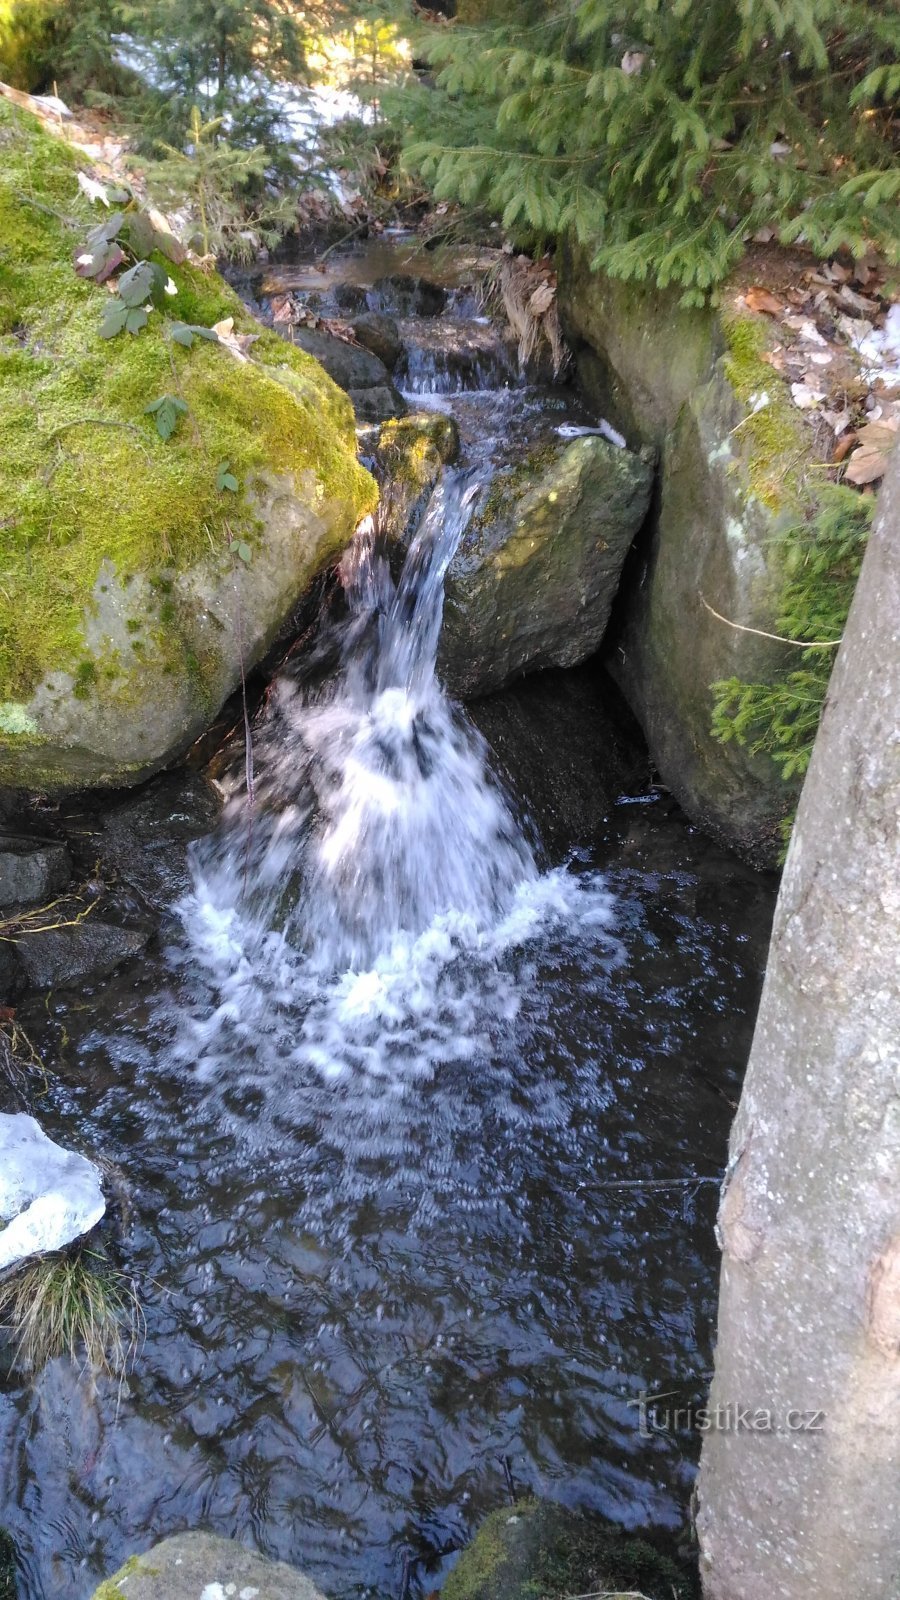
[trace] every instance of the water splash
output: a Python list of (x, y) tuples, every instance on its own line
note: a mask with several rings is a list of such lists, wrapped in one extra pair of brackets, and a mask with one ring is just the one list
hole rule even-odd
[(482, 486), (477, 472), (445, 473), (395, 584), (386, 552), (369, 523), (360, 530), (342, 565), (347, 614), (341, 625), (340, 668), (325, 685), (311, 691), (284, 677), (277, 682), (257, 754), (256, 802), (251, 820), (242, 793), (231, 800), (223, 829), (195, 853), (193, 890), (179, 907), (189, 946), (173, 957), (203, 978), (185, 1049), (207, 1077), (267, 1078), (274, 1060), (332, 1076), (356, 1069), (380, 1077), (430, 1075), (441, 1060), (464, 1060), (486, 1047), (486, 1034), (514, 1018), (523, 977), (522, 953), (539, 930), (577, 918), (603, 928), (610, 917), (606, 893), (563, 871), (541, 875), (532, 849), (489, 768), (486, 746), (463, 712), (445, 697), (435, 673), (445, 574)]

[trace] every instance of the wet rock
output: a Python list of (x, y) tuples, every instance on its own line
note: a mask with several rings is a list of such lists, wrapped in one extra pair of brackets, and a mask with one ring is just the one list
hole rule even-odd
[(307, 1576), (284, 1563), (271, 1561), (231, 1540), (203, 1532), (193, 1532), (163, 1540), (142, 1555), (129, 1558), (120, 1570), (95, 1590), (93, 1600), (168, 1600), (241, 1600), (323, 1600), (323, 1596)]
[(379, 512), (380, 524), (387, 537), (405, 547), (415, 531), (444, 465), (456, 460), (459, 450), (459, 432), (454, 419), (439, 413), (414, 412), (401, 419), (389, 420), (382, 425), (372, 443), (373, 468), (383, 492)]
[(489, 1516), (472, 1542), (463, 1551), (442, 1589), (442, 1600), (550, 1600), (573, 1595), (597, 1595), (606, 1600), (627, 1600), (638, 1592), (648, 1600), (683, 1600), (694, 1591), (690, 1582), (669, 1559), (646, 1540), (627, 1533), (595, 1514), (577, 1512), (548, 1501), (524, 1500)]
[(46, 989), (76, 984), (84, 979), (106, 976), (127, 960), (141, 953), (150, 938), (150, 928), (126, 928), (91, 917), (80, 923), (48, 931), (23, 934), (18, 938), (16, 948), (20, 964), (33, 987)]
[(367, 296), (367, 303), (370, 309), (403, 317), (438, 317), (447, 306), (448, 295), (446, 289), (425, 279), (402, 274), (394, 274), (376, 280)]
[[(0, 785), (49, 792), (139, 782), (178, 756), (207, 728), (246, 670), (261, 660), (312, 580), (337, 560), (375, 498), (375, 485), (357, 462), (354, 419), (347, 398), (311, 357), (252, 320), (225, 281), (185, 263), (168, 268), (176, 293), (166, 300), (170, 318), (209, 325), (231, 317), (236, 337), (248, 336), (239, 361), (230, 347), (199, 339), (178, 353), (178, 387), (188, 412), (165, 442), (133, 398), (163, 394), (172, 381), (168, 320), (155, 314), (138, 338), (97, 339), (108, 294), (72, 271), (73, 235), (59, 228), (60, 203), (90, 229), (90, 209), (77, 190), (78, 161), (72, 147), (6, 100), (0, 100), (0, 210), (4, 218), (4, 327), (17, 327), (15, 359), (0, 370), (0, 498), (4, 506), (3, 671), (0, 675)], [(232, 494), (217, 488), (216, 463), (228, 459), (235, 486)], [(251, 560), (234, 560), (234, 539), (247, 543)]]
[(71, 862), (65, 846), (53, 841), (44, 841), (9, 833), (0, 833), (0, 907), (37, 905), (46, 902), (66, 887), (71, 876)]
[(158, 912), (168, 908), (189, 885), (188, 846), (194, 840), (214, 830), (221, 808), (221, 797), (202, 775), (179, 773), (159, 777), (137, 795), (116, 807), (105, 816), (100, 834), (91, 844), (99, 859), (102, 877), (119, 881), (135, 891), (149, 908)]
[(292, 342), (315, 357), (331, 378), (344, 390), (361, 390), (377, 387), (390, 387), (390, 375), (383, 361), (369, 349), (351, 343), (321, 329), (300, 326), (292, 330)]
[(408, 408), (404, 398), (392, 384), (370, 388), (348, 390), (358, 423), (376, 422), (405, 415)]
[(354, 319), (351, 324), (356, 339), (381, 360), (389, 371), (393, 371), (401, 355), (402, 347), (398, 326), (395, 319), (387, 315), (376, 313), (368, 313)]
[(640, 729), (598, 661), (590, 661), (567, 671), (552, 669), (528, 677), (491, 696), (472, 702), (468, 713), (494, 753), (494, 766), (551, 859), (558, 860), (574, 847), (622, 837), (631, 807), (616, 807), (621, 795), (640, 796), (650, 793), (650, 766)]
[(438, 654), (438, 671), (451, 693), (470, 698), (499, 689), (523, 673), (550, 666), (573, 666), (599, 648), (627, 552), (646, 515), (652, 484), (650, 461), (596, 437), (582, 437), (567, 445), (560, 441), (539, 447), (517, 467), (496, 475), (484, 502), (474, 516), (448, 569), (443, 627)]
[(0, 1272), (34, 1254), (58, 1250), (97, 1226), (106, 1208), (98, 1169), (83, 1156), (59, 1146), (45, 1135), (33, 1117), (22, 1113), (0, 1116)]
[[(367, 292), (365, 288), (359, 285), (348, 283), (339, 283), (334, 286), (330, 293), (330, 297), (336, 309), (344, 314), (351, 313), (364, 312), (367, 305)], [(309, 302), (311, 305), (313, 297), (309, 296)], [(327, 304), (328, 295), (324, 299)]]

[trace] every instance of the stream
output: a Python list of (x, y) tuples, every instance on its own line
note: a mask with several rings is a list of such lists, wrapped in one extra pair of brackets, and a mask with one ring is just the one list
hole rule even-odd
[[(325, 315), (350, 284), (372, 309), (398, 314), (406, 353), (396, 379), (411, 405), (450, 410), (461, 426), (461, 461), (446, 470), (398, 573), (371, 527), (363, 527), (342, 562), (340, 596), (321, 619), (313, 661), (293, 656), (277, 676), (254, 730), (254, 806), (248, 818), (241, 744), (222, 781), (228, 793), (219, 826), (191, 844), (187, 873), (150, 951), (105, 981), (30, 999), (22, 1017), (53, 1070), (37, 1113), (49, 1135), (117, 1164), (127, 1185), (119, 1257), (142, 1291), (147, 1333), (126, 1382), (89, 1381), (58, 1360), (29, 1385), (13, 1372), (0, 1379), (0, 1519), (21, 1550), (25, 1600), (82, 1600), (132, 1552), (180, 1529), (207, 1526), (303, 1568), (329, 1596), (399, 1595), (406, 1569), (413, 1594), (428, 1595), (487, 1511), (526, 1491), (597, 1509), (618, 1522), (683, 1538), (700, 1441), (682, 1428), (642, 1433), (637, 1401), (644, 1390), (700, 1400), (710, 1368), (718, 1263), (713, 1231), (717, 1189), (760, 990), (775, 888), (697, 833), (647, 775), (620, 788), (599, 666), (546, 675), (467, 711), (447, 699), (434, 672), (445, 570), (493, 471), (562, 425), (591, 423), (571, 391), (518, 378), (513, 354), (462, 281), (447, 281), (441, 316), (416, 315), (382, 280), (413, 269), (391, 244), (334, 259), (323, 291), (307, 268), (282, 269), (282, 288), (317, 293)], [(565, 806), (574, 719), (594, 813), (589, 825)], [(168, 815), (191, 810), (191, 775), (157, 786)]]

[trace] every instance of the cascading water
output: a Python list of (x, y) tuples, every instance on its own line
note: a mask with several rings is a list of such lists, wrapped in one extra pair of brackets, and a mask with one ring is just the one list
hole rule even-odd
[(199, 961), (216, 997), (205, 1020), (194, 1013), (189, 1049), (214, 1076), (239, 1070), (250, 1040), (256, 1059), (274, 1045), (279, 1058), (334, 1074), (354, 1065), (376, 1073), (429, 1073), (441, 1059), (469, 1057), (488, 1019), (511, 1014), (516, 1004), (516, 974), (502, 959), (548, 920), (572, 915), (605, 926), (609, 900), (597, 883), (558, 871), (540, 876), (532, 850), (488, 768), (486, 746), (463, 712), (447, 700), (434, 673), (446, 572), (482, 485), (476, 472), (446, 473), (409, 549), (397, 584), (371, 522), (361, 528), (342, 565), (347, 614), (341, 625), (339, 672), (312, 694), (282, 677), (256, 755), (257, 775), (252, 809), (244, 789), (231, 800), (223, 830), (196, 852), (194, 889), (180, 907), (189, 942), (179, 959)]

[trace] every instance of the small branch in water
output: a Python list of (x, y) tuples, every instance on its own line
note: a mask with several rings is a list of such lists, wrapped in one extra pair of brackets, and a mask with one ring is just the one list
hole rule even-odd
[(577, 1192), (584, 1190), (653, 1189), (665, 1189), (706, 1185), (721, 1185), (722, 1175), (711, 1176), (689, 1177), (663, 1179), (613, 1180), (590, 1184), (579, 1184)]
[(706, 610), (718, 620), (734, 630), (754, 635), (799, 648), (836, 648), (842, 643), (841, 639), (830, 641), (801, 641), (772, 633), (746, 625), (742, 625), (720, 614), (707, 602), (701, 592), (699, 597)]

